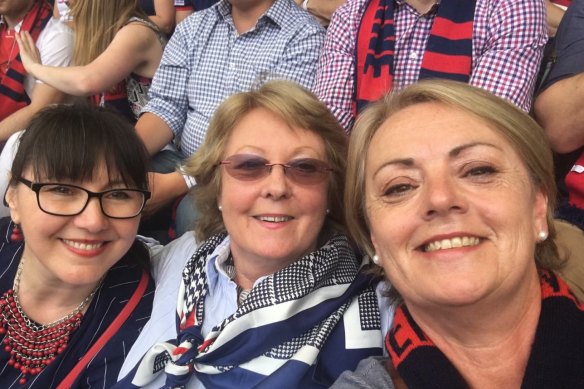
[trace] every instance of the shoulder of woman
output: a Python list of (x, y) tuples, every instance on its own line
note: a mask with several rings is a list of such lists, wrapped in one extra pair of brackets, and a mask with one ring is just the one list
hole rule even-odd
[(198, 247), (198, 245), (193, 232), (189, 231), (182, 236), (162, 248), (158, 247), (154, 248), (151, 252), (151, 263), (153, 276), (158, 284), (171, 275), (178, 273), (181, 274), (185, 264), (192, 256)]
[(139, 43), (146, 44), (151, 44), (154, 42), (158, 42), (160, 33), (156, 26), (152, 24), (148, 21), (136, 18), (132, 18), (117, 32), (116, 37), (128, 37), (134, 41)]

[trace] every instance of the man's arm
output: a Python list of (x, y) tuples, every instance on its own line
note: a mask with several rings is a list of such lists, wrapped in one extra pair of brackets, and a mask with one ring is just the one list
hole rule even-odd
[[(182, 175), (178, 172), (166, 173), (168, 174), (154, 173), (150, 173), (150, 188), (152, 196), (146, 205), (145, 214), (152, 214), (178, 197), (186, 193), (188, 188)], [(136, 130), (150, 154), (154, 155), (172, 140), (173, 134), (169, 126), (161, 119), (153, 113), (145, 112), (140, 118), (136, 124)]]
[(166, 123), (166, 122), (156, 115), (150, 112), (147, 112), (141, 115), (135, 126), (137, 133), (142, 140), (150, 155), (154, 155), (158, 152), (173, 139), (173, 133), (170, 128)]
[(578, 149), (584, 145), (584, 72), (580, 74), (563, 79), (553, 84), (542, 92), (537, 98), (534, 107), (534, 111), (536, 118), (539, 123), (545, 130), (552, 148), (557, 153), (568, 153)]
[(328, 28), (323, 48), (318, 63), (316, 77), (315, 93), (328, 107), (348, 134), (353, 124), (352, 99), (354, 91), (354, 82), (355, 64), (354, 60), (356, 35), (361, 16), (360, 9), (364, 2), (359, 0), (349, 0), (333, 14), (331, 22)]
[(543, 51), (544, 46), (547, 40), (547, 32), (546, 11), (544, 2), (531, 0), (502, 0), (498, 2), (493, 1), (492, 9), (487, 10), (488, 15), (479, 19), (487, 25), (474, 27), (487, 32), (485, 36), (481, 36), (472, 40), (481, 42), (480, 47), (484, 47), (484, 51), (474, 63), (470, 83), (475, 86), (485, 89), (512, 102), (525, 111), (529, 111), (531, 107), (533, 90)]
[(15, 112), (0, 122), (0, 140), (5, 141), (14, 133), (22, 129), (25, 129), (32, 116), (45, 107), (51, 104), (62, 103), (65, 99), (66, 95), (56, 89), (41, 83), (36, 83), (30, 96), (31, 103)]
[[(192, 68), (188, 58), (190, 47), (189, 27), (183, 23), (175, 31), (164, 52), (161, 64), (154, 77), (152, 85), (149, 91), (150, 100), (135, 126), (137, 132), (151, 155), (156, 154), (176, 136), (182, 134), (186, 120), (188, 108), (188, 94), (186, 89)], [(179, 196), (186, 193), (188, 189), (182, 175), (177, 172), (163, 174), (151, 172), (150, 183), (152, 198), (147, 202), (146, 213), (153, 213)]]

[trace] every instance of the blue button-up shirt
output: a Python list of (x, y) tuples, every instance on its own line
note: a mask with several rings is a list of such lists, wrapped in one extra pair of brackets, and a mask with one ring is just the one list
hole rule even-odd
[(228, 1), (222, 0), (210, 8), (195, 13), (178, 25), (164, 52), (160, 66), (156, 73), (149, 93), (151, 100), (142, 112), (151, 112), (166, 122), (174, 134), (176, 143), (183, 155), (188, 156), (196, 151), (204, 139), (210, 119), (218, 105), (231, 94), (251, 90), (271, 79), (285, 79), (294, 81), (310, 89), (313, 85), (319, 53), (324, 40), (324, 30), (312, 16), (300, 8), (291, 0), (277, 0), (249, 31), (239, 34), (235, 28), (231, 13), (231, 6)]

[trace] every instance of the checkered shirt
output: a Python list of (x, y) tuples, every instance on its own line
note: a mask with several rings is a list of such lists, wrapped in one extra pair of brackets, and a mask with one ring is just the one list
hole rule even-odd
[(222, 0), (212, 7), (194, 14), (178, 25), (164, 52), (160, 66), (155, 75), (149, 93), (151, 100), (142, 112), (151, 112), (167, 123), (175, 137), (175, 142), (184, 155), (188, 156), (196, 151), (204, 139), (210, 119), (218, 105), (230, 95), (256, 88), (272, 79), (288, 79), (310, 89), (313, 85), (319, 52), (324, 40), (325, 31), (311, 15), (297, 6), (292, 0), (276, 0), (272, 6), (258, 21), (254, 28), (242, 34), (238, 34), (233, 23), (230, 4), (226, 0)]
[[(483, 88), (511, 101), (526, 111), (530, 110), (535, 80), (542, 56), (542, 51), (547, 39), (546, 14), (544, 2), (539, 0), (477, 0), (475, 12), (472, 43), (472, 70), (470, 84)], [(335, 14), (329, 26), (322, 54), (318, 65), (315, 92), (326, 104), (349, 133), (354, 120), (352, 109), (355, 78), (355, 62), (354, 58), (357, 33), (368, 0), (348, 0)], [(394, 15), (396, 38), (394, 62), (394, 87), (400, 89), (417, 81), (427, 40), (436, 14), (436, 9), (423, 16), (403, 0), (396, 0)]]

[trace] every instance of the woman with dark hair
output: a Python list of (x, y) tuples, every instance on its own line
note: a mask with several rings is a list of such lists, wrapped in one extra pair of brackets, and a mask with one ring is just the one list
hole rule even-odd
[(135, 239), (141, 212), (149, 196), (146, 167), (147, 154), (131, 125), (116, 114), (96, 108), (73, 106), (62, 106), (44, 110), (35, 116), (22, 136), (12, 167), (10, 181), (5, 197), (11, 217), (0, 220), (0, 332), (3, 346), (0, 350), (0, 387), (50, 388), (109, 387), (114, 383), (126, 353), (150, 315), (154, 286), (149, 275), (147, 249)]

